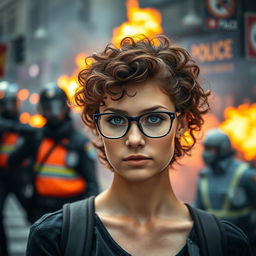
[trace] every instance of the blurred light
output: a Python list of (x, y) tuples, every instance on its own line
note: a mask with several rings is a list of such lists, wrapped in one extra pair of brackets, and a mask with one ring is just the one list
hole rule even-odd
[(25, 124), (29, 123), (31, 117), (29, 113), (28, 112), (24, 112), (20, 114), (19, 119), (22, 124)]
[(39, 95), (36, 93), (32, 93), (34, 94), (31, 94), (29, 98), (29, 102), (32, 104), (37, 104), (39, 100)]
[(197, 28), (202, 26), (203, 22), (201, 17), (197, 14), (196, 5), (196, 0), (189, 0), (188, 3), (188, 8), (187, 6), (188, 11), (186, 15), (184, 16), (182, 20), (182, 24), (185, 28), (192, 29)]
[(8, 86), (8, 82), (7, 81), (4, 81), (0, 82), (0, 88), (1, 90), (5, 90)]
[(3, 99), (5, 95), (5, 92), (4, 91), (0, 91), (0, 99)]
[(182, 19), (182, 25), (187, 28), (191, 28), (200, 27), (202, 24), (202, 19), (193, 11), (195, 10), (190, 10), (188, 14)]
[(28, 71), (30, 76), (33, 77), (34, 77), (38, 76), (40, 69), (38, 64), (33, 64), (29, 67), (29, 71)]
[(40, 39), (45, 38), (47, 36), (47, 32), (45, 28), (44, 27), (40, 27), (35, 31), (34, 36), (35, 38)]
[(39, 128), (43, 127), (46, 123), (46, 119), (41, 115), (40, 114), (36, 114), (36, 115), (31, 116), (30, 123), (29, 121), (30, 126), (34, 127)]
[(23, 101), (27, 100), (28, 96), (29, 98), (29, 93), (28, 89), (21, 89), (20, 91), (19, 89), (17, 96), (19, 100)]

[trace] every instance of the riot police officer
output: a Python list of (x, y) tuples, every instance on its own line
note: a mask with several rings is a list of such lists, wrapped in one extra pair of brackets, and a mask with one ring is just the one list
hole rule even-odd
[(34, 191), (35, 191), (29, 214), (29, 220), (33, 222), (46, 213), (60, 209), (63, 204), (84, 198), (98, 193), (99, 189), (96, 174), (94, 157), (92, 153), (91, 144), (87, 138), (80, 132), (75, 129), (71, 117), (69, 105), (67, 105), (68, 99), (64, 91), (55, 84), (48, 84), (40, 93), (40, 98), (38, 106), (39, 111), (46, 119), (46, 124), (36, 135), (33, 141), (26, 141), (9, 157), (9, 166), (16, 166), (29, 156), (32, 156), (34, 160)]
[(18, 91), (18, 84), (12, 83), (5, 81), (1, 81), (0, 84), (0, 255), (8, 255), (6, 236), (4, 227), (3, 218), (3, 211), (5, 203), (7, 196), (11, 193), (15, 194), (21, 205), (25, 207), (26, 201), (22, 189), (22, 181), (24, 177), (24, 163), (22, 168), (17, 169), (13, 168), (8, 168), (7, 163), (8, 158), (12, 151), (23, 141), (24, 137), (30, 137), (30, 134), (33, 134), (34, 130), (33, 128), (26, 125), (21, 124), (19, 121), (19, 104), (17, 95)]
[(198, 182), (197, 194), (195, 201), (195, 206), (212, 213), (219, 217), (227, 220), (240, 227), (248, 236), (251, 240), (252, 244), (256, 242), (253, 234), (255, 231), (255, 223), (252, 223), (252, 214), (255, 209), (256, 195), (256, 171), (250, 167), (247, 163), (240, 161), (235, 158), (235, 152), (231, 145), (230, 139), (225, 133), (218, 129), (212, 129), (207, 133), (203, 142), (204, 149), (203, 153), (203, 157), (206, 167), (201, 171)]

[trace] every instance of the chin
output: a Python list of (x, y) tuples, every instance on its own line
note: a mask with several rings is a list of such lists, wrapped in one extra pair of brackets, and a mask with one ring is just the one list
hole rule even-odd
[(124, 171), (118, 174), (122, 177), (122, 178), (128, 181), (135, 182), (141, 182), (146, 181), (157, 175), (157, 172), (149, 169), (141, 168), (135, 168), (131, 169), (123, 169)]

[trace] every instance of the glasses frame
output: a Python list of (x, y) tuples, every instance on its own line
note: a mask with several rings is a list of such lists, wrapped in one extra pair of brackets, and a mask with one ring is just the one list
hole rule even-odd
[[(173, 121), (177, 116), (175, 112), (161, 111), (156, 111), (154, 112), (148, 112), (135, 117), (127, 116), (129, 115), (114, 112), (100, 113), (94, 114), (93, 116), (93, 120), (94, 120), (99, 131), (102, 136), (109, 139), (118, 139), (122, 138), (127, 134), (130, 129), (131, 125), (131, 122), (136, 122), (139, 129), (141, 133), (147, 137), (152, 138), (161, 138), (167, 135), (170, 131), (172, 127)], [(164, 135), (158, 136), (150, 136), (146, 134), (145, 133), (139, 121), (144, 116), (149, 114), (151, 113), (155, 114), (159, 114), (163, 113), (169, 115), (171, 120), (169, 129)], [(110, 114), (114, 114), (119, 115), (127, 119), (128, 121), (128, 125), (126, 131), (122, 136), (116, 137), (110, 137), (103, 134), (100, 128), (99, 124), (99, 120), (101, 116), (105, 115), (109, 115)]]

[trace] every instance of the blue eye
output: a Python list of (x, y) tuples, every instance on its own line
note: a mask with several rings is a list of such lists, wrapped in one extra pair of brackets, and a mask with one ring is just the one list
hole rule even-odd
[(125, 122), (124, 118), (121, 116), (110, 116), (107, 118), (107, 122), (111, 124), (112, 125), (116, 126), (123, 125)]
[(164, 115), (156, 114), (151, 114), (147, 116), (146, 120), (148, 124), (159, 124), (163, 121), (166, 120), (166, 117), (162, 116)]
[(147, 127), (158, 127), (164, 124), (166, 124), (166, 122), (169, 118), (169, 116), (163, 113), (156, 113), (153, 112), (146, 114), (141, 118), (140, 122), (142, 126)]
[(157, 116), (149, 116), (148, 118), (148, 122), (153, 123), (158, 123), (160, 120), (161, 119)]

